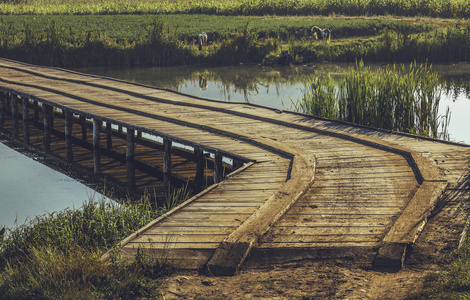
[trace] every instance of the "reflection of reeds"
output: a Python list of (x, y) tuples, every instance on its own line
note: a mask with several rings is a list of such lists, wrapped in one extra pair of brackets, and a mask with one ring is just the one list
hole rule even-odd
[[(412, 133), (424, 136), (437, 137), (439, 125), (438, 107), (440, 98), (439, 77), (426, 64), (422, 65), (411, 64), (408, 70), (405, 66), (401, 68), (393, 67), (373, 71), (360, 62), (354, 68), (350, 68), (346, 77), (337, 83), (330, 79), (320, 81), (317, 77), (308, 85), (303, 98), (296, 106), (297, 110), (319, 116), (346, 121), (358, 124), (396, 131)], [(444, 130), (448, 127), (449, 115), (443, 120)]]

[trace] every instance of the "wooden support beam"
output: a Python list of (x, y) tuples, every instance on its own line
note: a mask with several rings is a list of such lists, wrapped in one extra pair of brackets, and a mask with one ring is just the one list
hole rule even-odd
[(52, 114), (52, 108), (50, 105), (43, 103), (42, 106), (43, 115), (44, 135), (44, 148), (45, 152), (50, 152), (51, 136), (51, 127), (52, 129), (51, 123), (51, 119), (50, 115)]
[(5, 93), (1, 93), (0, 96), (0, 130), (3, 129), (4, 124), (6, 117), (7, 108), (6, 101), (6, 95)]
[(218, 183), (222, 181), (224, 176), (223, 171), (222, 156), (219, 151), (217, 151), (215, 152), (214, 163), (214, 183)]
[(11, 94), (11, 103), (12, 123), (12, 136), (15, 138), (19, 137), (18, 136), (18, 112), (17, 95), (15, 94)]
[(39, 106), (38, 101), (34, 100), (33, 102), (34, 118), (33, 120), (36, 122), (40, 121), (39, 120)]
[(82, 115), (79, 117), (80, 121), (82, 136), (82, 140), (87, 140), (87, 130), (86, 117)]
[(134, 159), (135, 155), (135, 149), (134, 140), (135, 136), (134, 129), (128, 128), (127, 129), (126, 154), (127, 177), (128, 185), (129, 189), (133, 190), (136, 188), (135, 171), (135, 163)]
[(198, 147), (195, 147), (194, 150), (195, 159), (197, 164), (196, 171), (195, 180), (195, 184), (199, 187), (203, 185), (204, 174), (205, 164), (205, 159), (204, 154), (202, 149)]
[(112, 139), (112, 124), (110, 122), (106, 122), (106, 129), (107, 145), (107, 149), (111, 149), (113, 148)]
[(164, 152), (163, 163), (163, 172), (164, 184), (165, 192), (168, 193), (170, 192), (170, 184), (171, 164), (171, 152), (172, 142), (171, 140), (167, 138), (163, 138), (163, 148)]
[(67, 161), (69, 162), (73, 162), (73, 152), (72, 137), (73, 123), (74, 119), (73, 118), (73, 113), (70, 111), (66, 110), (64, 111), (65, 115), (65, 132), (64, 130), (65, 136), (66, 149), (67, 157)]
[(23, 138), (25, 142), (29, 144), (30, 142), (29, 120), (29, 116), (28, 109), (29, 99), (24, 97), (22, 99), (22, 109), (23, 129)]
[(96, 174), (100, 173), (101, 169), (100, 156), (100, 137), (101, 121), (98, 119), (93, 118), (93, 148), (94, 168), (94, 173)]
[(55, 128), (54, 127), (54, 121), (55, 115), (55, 111), (53, 106), (50, 106), (50, 116), (49, 114), (50, 119), (51, 129)]

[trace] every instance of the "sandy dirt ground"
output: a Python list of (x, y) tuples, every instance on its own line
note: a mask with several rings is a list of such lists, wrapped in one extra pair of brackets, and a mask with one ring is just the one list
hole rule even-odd
[(421, 290), (428, 274), (441, 270), (444, 266), (439, 258), (457, 248), (465, 220), (463, 213), (455, 199), (443, 199), (430, 218), (423, 231), (413, 247), (408, 253), (404, 268), (397, 272), (382, 272), (371, 270), (370, 264), (364, 264), (364, 259), (322, 260), (305, 260), (279, 264), (262, 265), (251, 262), (242, 268), (238, 275), (230, 277), (215, 277), (204, 273), (193, 271), (178, 274), (164, 279), (161, 283), (162, 299), (394, 299), (406, 299)]

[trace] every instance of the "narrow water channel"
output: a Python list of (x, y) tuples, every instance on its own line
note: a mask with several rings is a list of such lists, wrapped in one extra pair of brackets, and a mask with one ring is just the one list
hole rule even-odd
[(91, 189), (77, 181), (42, 164), (42, 157), (30, 157), (22, 154), (7, 146), (0, 141), (0, 202), (1, 206), (0, 213), (0, 228), (7, 226), (11, 228), (22, 225), (25, 221), (33, 219), (37, 216), (58, 211), (67, 208), (80, 208), (84, 202), (90, 199), (100, 199), (101, 196)]
[[(313, 67), (309, 66), (269, 67), (250, 65), (228, 66), (223, 67), (189, 66), (156, 68), (92, 69), (78, 70), (86, 73), (90, 73), (177, 91), (196, 96), (230, 102), (248, 102), (270, 107), (288, 110), (294, 110), (293, 104), (302, 98), (307, 82), (315, 76), (330, 76), (338, 78), (344, 76), (351, 64), (325, 64)], [(448, 107), (450, 111), (450, 120), (448, 131), (450, 140), (456, 142), (470, 144), (470, 131), (466, 128), (470, 126), (468, 119), (470, 112), (470, 64), (466, 63), (447, 65), (433, 65), (431, 69), (439, 74), (442, 84), (441, 89), (442, 93), (439, 108), (439, 115), (445, 115)], [(385, 67), (376, 65), (372, 67)]]

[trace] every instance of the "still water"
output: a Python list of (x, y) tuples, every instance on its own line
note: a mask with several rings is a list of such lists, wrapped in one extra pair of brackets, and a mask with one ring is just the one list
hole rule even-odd
[[(312, 77), (330, 75), (334, 77), (343, 76), (351, 64), (325, 64), (317, 67), (298, 66), (277, 68), (248, 65), (225, 67), (202, 67), (188, 66), (180, 67), (124, 69), (88, 69), (79, 71), (130, 81), (161, 88), (169, 89), (196, 96), (218, 100), (233, 102), (248, 102), (266, 106), (289, 110), (295, 110), (295, 102), (302, 98), (307, 81)], [(469, 118), (470, 112), (470, 64), (463, 63), (451, 65), (432, 65), (432, 70), (438, 73), (441, 79), (441, 99), (439, 105), (439, 115), (445, 115), (448, 106), (450, 113), (450, 121), (448, 130), (450, 141), (470, 144)]]
[(36, 216), (51, 212), (59, 211), (66, 208), (80, 208), (91, 196), (91, 199), (99, 199), (99, 196), (91, 189), (69, 177), (63, 174), (51, 169), (40, 163), (41, 157), (29, 157), (21, 154), (1, 143), (0, 139), (0, 229), (5, 225), (11, 228), (21, 225), (27, 220), (31, 220)]
[[(213, 67), (193, 66), (158, 68), (118, 69), (86, 69), (77, 71), (106, 76), (172, 90), (201, 97), (232, 102), (248, 102), (283, 109), (294, 109), (292, 104), (302, 97), (306, 82), (313, 76), (323, 76), (329, 74), (333, 76), (340, 76), (352, 65), (327, 64), (316, 67), (307, 67), (303, 66), (276, 68), (245, 65), (228, 67)], [(46, 212), (53, 212), (69, 207), (79, 207), (93, 195), (94, 191), (64, 175), (48, 168), (31, 158), (24, 156), (5, 146), (0, 143), (0, 228), (4, 225), (12, 227), (16, 224), (21, 225), (28, 218), (33, 218)], [(433, 66), (433, 70), (437, 71), (442, 79), (442, 97), (440, 103), (440, 114), (444, 114), (448, 106), (451, 113), (449, 132), (452, 141), (470, 144), (470, 120), (470, 64), (458, 64), (456, 65), (441, 65)]]

